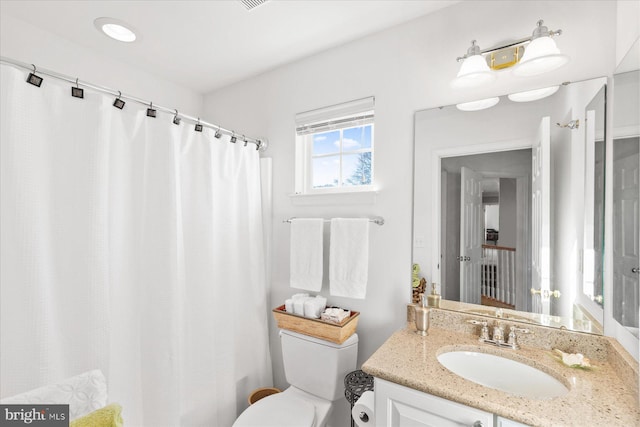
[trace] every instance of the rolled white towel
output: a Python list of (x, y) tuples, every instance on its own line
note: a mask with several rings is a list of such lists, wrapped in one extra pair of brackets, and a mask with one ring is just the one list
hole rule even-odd
[(294, 312), (293, 303), (293, 299), (286, 299), (285, 302), (285, 311), (288, 313), (292, 313)]
[(317, 296), (316, 297), (316, 314), (317, 314), (316, 318), (320, 318), (321, 314), (325, 311), (326, 305), (327, 299), (326, 298), (319, 295)]
[(306, 299), (304, 298), (295, 298), (297, 299), (293, 299), (293, 311), (295, 314), (304, 316), (304, 304)]
[(319, 318), (319, 314), (317, 309), (318, 303), (317, 305), (317, 300), (314, 298), (309, 298), (304, 300), (304, 316), (310, 318)]

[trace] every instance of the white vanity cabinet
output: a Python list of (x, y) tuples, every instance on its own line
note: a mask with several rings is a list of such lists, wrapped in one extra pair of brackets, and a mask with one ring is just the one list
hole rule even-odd
[(460, 426), (471, 427), (494, 427), (494, 415), (490, 413), (447, 400), (387, 381), (375, 377), (375, 411), (376, 427), (456, 427)]
[(500, 417), (496, 417), (496, 427), (528, 427), (527, 425), (514, 421)]

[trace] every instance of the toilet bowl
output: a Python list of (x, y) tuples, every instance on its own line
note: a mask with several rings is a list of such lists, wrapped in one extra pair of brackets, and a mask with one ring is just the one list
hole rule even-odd
[(358, 336), (354, 334), (342, 344), (338, 344), (286, 330), (280, 330), (285, 376), (290, 385), (285, 391), (265, 397), (247, 408), (236, 420), (232, 427), (324, 427), (336, 401), (344, 398), (344, 389), (343, 380), (345, 375), (356, 369)]
[(333, 406), (330, 402), (297, 389), (294, 387), (290, 387), (283, 392), (271, 395), (260, 400), (245, 410), (232, 426), (236, 427), (323, 427)]

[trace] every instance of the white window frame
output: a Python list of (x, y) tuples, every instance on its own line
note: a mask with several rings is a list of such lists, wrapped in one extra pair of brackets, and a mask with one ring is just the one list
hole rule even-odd
[[(300, 195), (351, 193), (370, 192), (375, 190), (375, 147), (374, 98), (370, 97), (303, 113), (296, 114), (296, 159), (295, 194)], [(342, 176), (338, 186), (332, 187), (313, 188), (313, 159), (327, 156), (340, 156), (340, 171), (342, 175), (342, 161), (343, 155), (364, 153), (371, 152), (371, 185), (354, 185), (342, 186)], [(313, 139), (314, 135), (339, 129), (341, 142), (345, 130), (366, 125), (371, 125), (371, 147), (357, 150), (343, 150), (342, 144), (336, 152), (313, 156)]]

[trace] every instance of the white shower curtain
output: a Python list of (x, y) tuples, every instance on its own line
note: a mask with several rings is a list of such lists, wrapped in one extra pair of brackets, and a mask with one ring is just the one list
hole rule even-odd
[(232, 144), (226, 136), (217, 141), (209, 128), (198, 134), (192, 124), (173, 125), (170, 116), (160, 113), (156, 119), (146, 117), (145, 107), (129, 102), (122, 111), (112, 107), (113, 97), (85, 90), (85, 100), (70, 97), (70, 85), (47, 77), (40, 88), (25, 83), (27, 72), (1, 64), (1, 134), (0, 397), (6, 397), (95, 368), (102, 369), (108, 380), (110, 401), (121, 403), (126, 426), (229, 426), (246, 404), (246, 398), (251, 389), (272, 384), (267, 327), (268, 322), (261, 204), (259, 158), (254, 145)]

